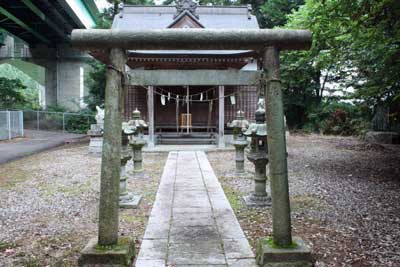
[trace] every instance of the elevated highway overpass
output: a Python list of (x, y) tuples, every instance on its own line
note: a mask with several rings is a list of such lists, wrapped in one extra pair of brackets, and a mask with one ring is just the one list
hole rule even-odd
[[(86, 63), (90, 56), (79, 51), (70, 48), (70, 36), (72, 29), (82, 29), (95, 27), (99, 12), (93, 0), (0, 0), (0, 63), (8, 63), (17, 67), (45, 86), (45, 91), (42, 96), (44, 105), (60, 105), (72, 110), (78, 110), (85, 94), (83, 77)], [(32, 64), (41, 65), (44, 69), (44, 77), (39, 77)]]

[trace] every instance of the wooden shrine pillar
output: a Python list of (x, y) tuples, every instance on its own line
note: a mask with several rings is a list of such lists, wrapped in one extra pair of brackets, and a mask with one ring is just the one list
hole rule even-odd
[(148, 135), (148, 147), (153, 147), (155, 146), (154, 129), (155, 129), (154, 124), (154, 86), (149, 86), (148, 89), (148, 99), (147, 97), (148, 103), (148, 118), (149, 122)]
[(224, 91), (225, 87), (221, 85), (217, 88), (219, 89), (218, 98), (219, 102), (218, 109), (219, 114), (218, 121), (218, 146), (219, 148), (223, 148), (225, 147), (224, 132), (224, 120), (225, 122), (224, 113), (224, 108), (225, 110), (224, 103), (225, 98)]

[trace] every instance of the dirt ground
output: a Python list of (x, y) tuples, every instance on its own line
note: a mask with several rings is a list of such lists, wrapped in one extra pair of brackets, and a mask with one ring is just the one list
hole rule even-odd
[[(288, 140), (288, 158), (293, 230), (293, 235), (302, 237), (312, 248), (316, 266), (400, 266), (400, 146), (385, 146), (365, 144), (354, 138), (335, 137), (312, 135), (292, 135)], [(208, 154), (209, 159), (221, 182), (242, 227), (254, 248), (259, 237), (271, 235), (272, 220), (270, 209), (247, 209), (240, 199), (253, 189), (252, 175), (255, 167), (246, 160), (246, 169), (250, 175), (243, 177), (233, 177), (234, 166), (226, 163), (234, 160), (234, 153), (216, 152)]]
[[(89, 239), (97, 234), (100, 167), (101, 157), (89, 155), (87, 145), (67, 146), (6, 164), (0, 166), (0, 266), (15, 266), (38, 267), (50, 266), (65, 267), (76, 266), (80, 251), (85, 245)], [(142, 177), (134, 177), (132, 173), (132, 162), (128, 163), (127, 170), (131, 177), (128, 181), (128, 188), (133, 192), (143, 196), (139, 209), (131, 210), (120, 210), (120, 235), (136, 236), (138, 241), (138, 248), (152, 207), (167, 154), (150, 153), (145, 155), (144, 166), (146, 171)]]
[[(293, 228), (293, 234), (303, 238), (313, 249), (316, 266), (400, 266), (400, 146), (365, 145), (354, 138), (291, 135), (288, 141), (288, 156)], [(0, 266), (76, 266), (79, 252), (90, 238), (97, 234), (97, 209), (99, 194), (100, 158), (89, 154), (87, 145), (73, 145), (35, 155), (0, 166)], [(238, 178), (232, 175), (234, 168), (234, 151), (207, 153), (210, 161), (220, 180), (243, 229), (254, 248), (259, 237), (271, 235), (271, 218), (270, 209), (246, 209), (240, 198), (252, 190), (253, 165), (246, 160), (247, 176)], [(127, 167), (131, 175), (128, 186), (131, 190), (144, 196), (139, 210), (122, 210), (120, 217), (120, 231), (122, 235), (132, 235), (137, 237), (139, 247), (153, 202), (167, 154), (144, 153), (146, 174), (142, 177), (133, 177), (131, 162)]]

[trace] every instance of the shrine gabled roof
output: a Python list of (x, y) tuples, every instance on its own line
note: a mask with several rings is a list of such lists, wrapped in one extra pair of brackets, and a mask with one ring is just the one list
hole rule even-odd
[[(173, 24), (180, 16), (176, 16), (177, 10), (176, 6), (135, 6), (125, 5), (119, 15), (115, 16), (112, 28), (125, 30), (132, 29), (140, 30), (151, 29), (164, 29)], [(252, 11), (246, 6), (197, 6), (195, 11), (198, 18), (198, 22), (207, 29), (258, 29), (259, 27), (256, 17), (250, 13)]]

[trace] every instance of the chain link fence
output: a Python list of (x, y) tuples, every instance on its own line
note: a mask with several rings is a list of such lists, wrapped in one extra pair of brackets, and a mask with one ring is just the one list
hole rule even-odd
[(23, 112), (21, 111), (0, 111), (0, 140), (4, 140), (11, 139), (17, 137), (22, 137), (24, 134), (24, 127)]
[(24, 110), (23, 113), (24, 123), (25, 129), (37, 130), (52, 131), (57, 131), (73, 133), (86, 133), (89, 128), (91, 124), (95, 123), (94, 115), (76, 113), (56, 112), (46, 111)]

